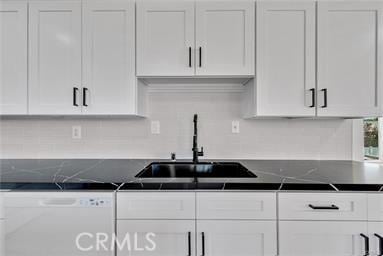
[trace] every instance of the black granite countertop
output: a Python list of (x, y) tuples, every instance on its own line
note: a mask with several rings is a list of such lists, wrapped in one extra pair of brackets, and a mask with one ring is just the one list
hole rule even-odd
[[(0, 159), (0, 189), (5, 190), (114, 190), (124, 191), (131, 190), (269, 190), (276, 191), (299, 190), (348, 191), (383, 191), (383, 164), (375, 163), (365, 163), (349, 161), (324, 161), (302, 160), (236, 160), (258, 176), (257, 178), (241, 179), (222, 179), (200, 178), (196, 181), (192, 179), (139, 179), (134, 176), (151, 162), (162, 160), (157, 159), (44, 159)], [(232, 160), (202, 160), (207, 161), (234, 161)]]

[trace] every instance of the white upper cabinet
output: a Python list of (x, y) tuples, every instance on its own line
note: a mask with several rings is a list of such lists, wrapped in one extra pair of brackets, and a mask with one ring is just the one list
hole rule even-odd
[(341, 116), (345, 117), (362, 116), (372, 116), (381, 114), (381, 96), (383, 60), (383, 2), (363, 1), (358, 2), (340, 1), (332, 1), (330, 2), (318, 2), (318, 115), (323, 116)]
[(182, 1), (139, 1), (137, 4), (137, 76), (190, 76), (194, 74), (194, 35), (195, 31), (194, 26), (194, 2)]
[(135, 5), (133, 1), (93, 1), (84, 1), (83, 10), (83, 57), (82, 110), (84, 114), (132, 114), (135, 110), (135, 97), (136, 93), (135, 64)]
[(315, 2), (279, 2), (265, 1), (263, 2), (257, 2), (256, 25), (257, 36), (256, 71), (256, 116), (315, 116), (315, 90), (316, 86), (315, 75), (315, 6)]
[(5, 2), (0, 2), (0, 114), (27, 114), (27, 31), (28, 26), (27, 19), (27, 3), (25, 2), (3, 1)]
[(199, 75), (225, 76), (236, 75), (250, 76), (254, 75), (255, 29), (254, 31), (255, 17), (255, 5), (253, 1), (200, 1), (196, 3), (196, 74)]
[(173, 2), (163, 1), (138, 1), (137, 6), (137, 76), (179, 76), (187, 77), (196, 75), (205, 76), (254, 76), (254, 56), (255, 48), (254, 41), (255, 5), (253, 1), (208, 1), (204, 2), (184, 1)]
[(30, 6), (29, 15), (29, 110), (30, 114), (77, 114), (81, 112), (80, 101), (81, 73), (81, 2), (65, 1), (45, 1), (35, 2), (31, 1), (29, 5)]

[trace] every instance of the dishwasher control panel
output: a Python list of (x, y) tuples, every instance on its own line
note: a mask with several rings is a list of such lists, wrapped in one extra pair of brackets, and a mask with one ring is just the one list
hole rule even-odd
[(94, 197), (96, 198), (88, 197), (86, 198), (81, 198), (79, 201), (80, 206), (87, 207), (111, 207), (112, 205), (112, 199), (110, 198), (100, 198)]

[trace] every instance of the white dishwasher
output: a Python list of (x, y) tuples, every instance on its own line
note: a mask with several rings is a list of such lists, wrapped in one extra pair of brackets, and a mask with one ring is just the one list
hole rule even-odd
[[(5, 236), (4, 243), (5, 251), (4, 256), (109, 256), (115, 255), (111, 244), (111, 239), (114, 232), (114, 193), (110, 192), (7, 192), (4, 197), (5, 223)], [(97, 237), (101, 235), (104, 240), (103, 246), (97, 246)]]

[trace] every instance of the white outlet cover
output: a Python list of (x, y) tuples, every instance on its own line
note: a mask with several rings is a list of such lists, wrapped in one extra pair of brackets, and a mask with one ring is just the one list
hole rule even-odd
[(72, 139), (81, 139), (82, 137), (82, 133), (81, 128), (82, 130), (81, 126), (72, 126)]
[(238, 120), (234, 120), (233, 122), (232, 120), (232, 133), (240, 133), (240, 122)]
[(152, 121), (151, 124), (151, 133), (154, 134), (160, 134), (160, 121)]

